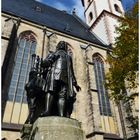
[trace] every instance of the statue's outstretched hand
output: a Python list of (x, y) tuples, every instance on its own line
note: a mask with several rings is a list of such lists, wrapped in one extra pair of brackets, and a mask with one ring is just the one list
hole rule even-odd
[(81, 89), (81, 87), (79, 85), (75, 85), (75, 87), (78, 93)]

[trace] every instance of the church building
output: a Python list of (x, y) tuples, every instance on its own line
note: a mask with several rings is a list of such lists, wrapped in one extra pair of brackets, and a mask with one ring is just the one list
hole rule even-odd
[(81, 122), (82, 128), (85, 134), (86, 140), (121, 140), (126, 139), (132, 136), (132, 132), (127, 130), (123, 115), (122, 108), (117, 106), (113, 101), (109, 99), (108, 92), (104, 86), (105, 74), (109, 69), (109, 65), (106, 61), (107, 55), (107, 51), (111, 49), (110, 44), (114, 43), (115, 32), (114, 34), (115, 28), (118, 24), (118, 20), (124, 13), (121, 1), (119, 0), (80, 0), (86, 10), (84, 12), (86, 23), (79, 18), (74, 11), (70, 14), (65, 11), (61, 11), (41, 3), (34, 0), (2, 0), (2, 17), (1, 15), (2, 25), (1, 58), (2, 76), (2, 109), (1, 113), (2, 123), (2, 136), (3, 140), (20, 140), (20, 131), (28, 115), (28, 108), (24, 86), (28, 81), (28, 76), (31, 65), (31, 56), (35, 53), (44, 59), (48, 55), (49, 51), (55, 51), (57, 45), (59, 41), (64, 41), (68, 42), (70, 51), (72, 55), (74, 71), (78, 83), (81, 88), (81, 91), (77, 93), (77, 99), (74, 105), (74, 109), (71, 117)]

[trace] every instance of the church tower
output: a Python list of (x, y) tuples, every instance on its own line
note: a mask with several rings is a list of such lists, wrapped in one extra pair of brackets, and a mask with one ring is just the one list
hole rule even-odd
[(119, 25), (118, 24), (118, 20), (122, 15), (123, 17), (124, 11), (122, 5), (121, 0), (82, 0), (82, 4), (83, 4), (85, 11), (84, 9), (84, 13), (86, 21), (86, 22), (89, 26), (90, 30), (92, 31), (104, 41), (107, 45), (114, 43), (115, 31), (115, 26)]

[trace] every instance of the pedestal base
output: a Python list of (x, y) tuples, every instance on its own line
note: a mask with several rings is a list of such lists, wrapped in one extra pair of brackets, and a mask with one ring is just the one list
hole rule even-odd
[(40, 118), (34, 123), (32, 131), (30, 136), (30, 140), (85, 140), (85, 137), (82, 129), (80, 124), (77, 120), (63, 117), (54, 117), (50, 116), (52, 117), (46, 117)]
[(24, 125), (21, 131), (21, 136), (22, 140), (29, 140), (32, 129), (32, 125), (30, 124), (24, 124)]

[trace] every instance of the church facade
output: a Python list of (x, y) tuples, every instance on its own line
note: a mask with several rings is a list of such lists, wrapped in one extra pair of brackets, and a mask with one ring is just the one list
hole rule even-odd
[(77, 95), (77, 99), (74, 105), (74, 109), (71, 117), (81, 122), (87, 140), (106, 140), (110, 139), (115, 140), (127, 138), (131, 135), (127, 130), (123, 118), (121, 110), (114, 102), (109, 99), (108, 92), (104, 86), (105, 74), (109, 69), (109, 64), (106, 62), (107, 52), (110, 48), (109, 44), (113, 43), (113, 36), (114, 26), (123, 10), (120, 0), (113, 0), (113, 5), (111, 5), (110, 0), (104, 0), (105, 7), (100, 8), (100, 4), (102, 0), (95, 1), (91, 0), (82, 0), (83, 5), (85, 8), (86, 25), (75, 13), (69, 14), (65, 11), (61, 11), (38, 2), (34, 0), (3, 0), (2, 3), (2, 52), (1, 64), (2, 66), (2, 139), (16, 140), (20, 139), (20, 131), (28, 115), (28, 107), (26, 99), (26, 94), (24, 87), (27, 82), (31, 64), (31, 55), (35, 53), (44, 59), (50, 51), (55, 51), (55, 48), (59, 41), (64, 41), (68, 42), (70, 51), (72, 52), (73, 65), (77, 81), (81, 88), (81, 91)]

